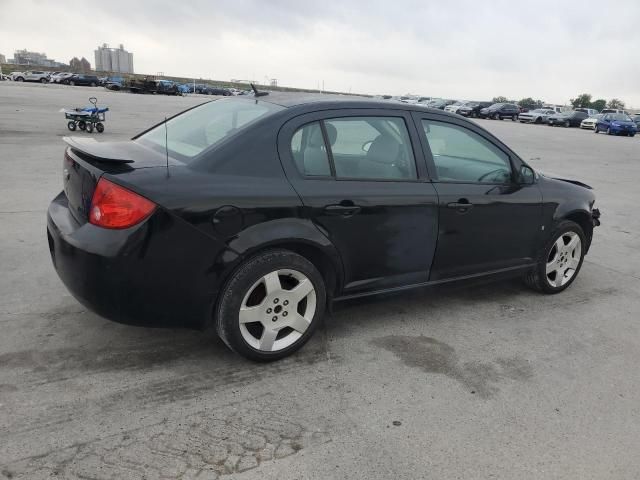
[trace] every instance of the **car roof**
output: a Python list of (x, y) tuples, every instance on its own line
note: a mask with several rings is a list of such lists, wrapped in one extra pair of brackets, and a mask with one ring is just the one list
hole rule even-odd
[(269, 92), (268, 95), (258, 97), (257, 101), (263, 101), (279, 105), (286, 108), (310, 107), (308, 110), (363, 108), (416, 111), (429, 111), (443, 115), (459, 118), (458, 116), (442, 110), (429, 108), (421, 104), (413, 104), (353, 95), (311, 93)]

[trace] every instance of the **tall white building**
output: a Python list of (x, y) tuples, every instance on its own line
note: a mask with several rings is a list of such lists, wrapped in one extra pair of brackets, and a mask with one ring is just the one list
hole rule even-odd
[(95, 71), (105, 71), (123, 73), (134, 73), (133, 60), (133, 54), (125, 50), (123, 44), (120, 44), (119, 48), (110, 48), (106, 43), (96, 49), (95, 52)]

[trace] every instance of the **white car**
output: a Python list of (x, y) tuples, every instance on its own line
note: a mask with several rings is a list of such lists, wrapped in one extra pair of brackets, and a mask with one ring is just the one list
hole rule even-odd
[(63, 81), (69, 78), (75, 74), (68, 72), (62, 72), (57, 74), (50, 77), (50, 82), (53, 83), (63, 83)]
[(28, 71), (24, 72), (12, 72), (11, 75), (12, 80), (20, 82), (27, 81), (46, 83), (49, 81), (49, 73), (42, 71)]
[(518, 120), (522, 123), (534, 123), (538, 124), (547, 123), (548, 116), (558, 113), (554, 110), (545, 108), (536, 109), (526, 112), (518, 114)]
[(457, 101), (453, 103), (444, 107), (444, 111), (446, 111), (452, 113), (458, 113), (458, 109), (468, 104), (470, 102), (466, 101)]
[(580, 124), (580, 128), (583, 129), (589, 129), (594, 130), (595, 126), (599, 119), (603, 117), (604, 114), (597, 114), (584, 119)]

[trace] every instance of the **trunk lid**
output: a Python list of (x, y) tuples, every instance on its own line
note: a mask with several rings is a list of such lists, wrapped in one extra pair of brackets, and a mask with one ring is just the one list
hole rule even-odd
[[(142, 168), (166, 167), (167, 163), (166, 157), (133, 141), (115, 142), (98, 142), (91, 138), (65, 137), (64, 141), (68, 144), (63, 161), (63, 189), (67, 198), (70, 212), (76, 221), (82, 224), (87, 222), (92, 199), (98, 181), (104, 173), (122, 173)], [(169, 165), (183, 165), (173, 159), (169, 158)]]

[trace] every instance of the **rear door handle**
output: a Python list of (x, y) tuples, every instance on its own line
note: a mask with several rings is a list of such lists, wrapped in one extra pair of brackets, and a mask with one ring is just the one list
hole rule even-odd
[(360, 212), (361, 207), (352, 205), (348, 206), (342, 205), (330, 205), (325, 207), (325, 213), (329, 215), (338, 215), (348, 217), (356, 214)]
[(450, 208), (459, 210), (461, 212), (465, 212), (473, 208), (473, 204), (468, 202), (453, 202), (447, 204), (447, 207)]

